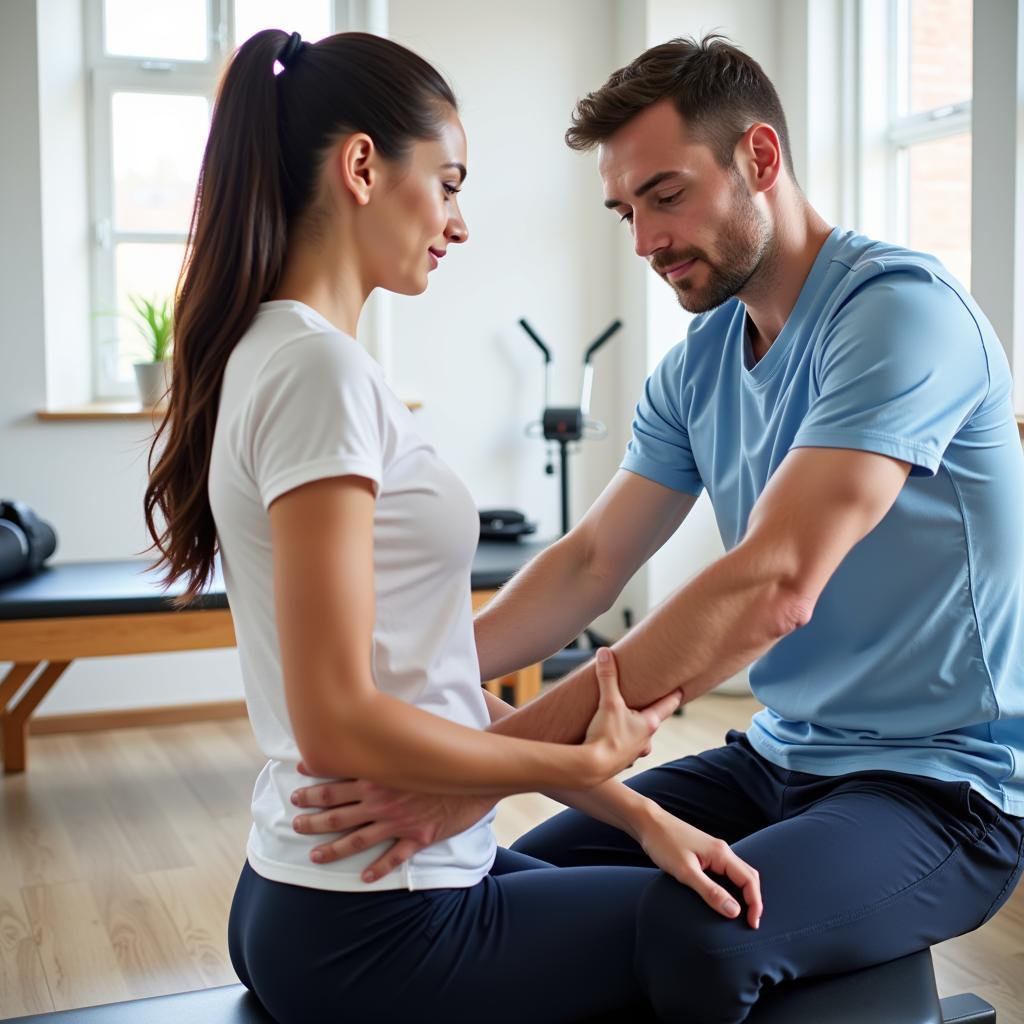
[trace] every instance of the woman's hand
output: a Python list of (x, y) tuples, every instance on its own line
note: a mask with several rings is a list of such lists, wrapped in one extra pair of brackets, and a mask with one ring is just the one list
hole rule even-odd
[(596, 653), (595, 666), (599, 690), (599, 704), (586, 733), (584, 745), (593, 745), (600, 759), (602, 781), (629, 767), (639, 758), (650, 752), (650, 739), (664, 720), (675, 711), (681, 701), (681, 695), (677, 690), (641, 710), (633, 710), (627, 706), (619, 690), (617, 667), (612, 650), (600, 647)]
[(636, 828), (636, 837), (647, 854), (656, 865), (679, 882), (693, 889), (713, 909), (729, 918), (738, 917), (741, 908), (726, 890), (708, 876), (708, 872), (727, 877), (742, 891), (747, 907), (747, 920), (751, 928), (758, 928), (763, 909), (758, 872), (735, 854), (727, 843), (697, 829), (656, 806), (656, 810), (646, 818), (644, 825)]

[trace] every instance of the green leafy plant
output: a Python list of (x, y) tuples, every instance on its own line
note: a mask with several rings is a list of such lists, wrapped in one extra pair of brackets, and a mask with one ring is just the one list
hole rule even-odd
[(127, 297), (137, 315), (131, 319), (146, 341), (153, 362), (162, 362), (169, 358), (171, 350), (173, 334), (173, 306), (169, 298), (150, 300), (140, 295), (131, 294)]

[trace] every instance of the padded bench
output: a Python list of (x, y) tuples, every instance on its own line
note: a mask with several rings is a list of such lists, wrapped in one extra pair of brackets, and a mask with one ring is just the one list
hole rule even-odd
[[(925, 950), (901, 959), (851, 973), (782, 985), (760, 1002), (748, 1018), (747, 1024), (995, 1024), (996, 1015), (991, 1006), (975, 996), (956, 996), (940, 1001), (937, 995), (930, 951)], [(7, 1023), (30, 1022), (37, 1024), (180, 1024), (193, 1021), (205, 1024), (275, 1024), (272, 1018), (242, 985), (230, 985), (204, 990), (12, 1019)]]
[[(14, 662), (0, 682), (0, 720), (5, 774), (26, 770), (28, 721), (37, 706), (74, 660), (80, 658), (234, 647), (235, 637), (219, 562), (211, 585), (187, 610), (173, 610), (170, 601), (184, 590), (182, 583), (163, 592), (155, 575), (144, 572), (147, 561), (123, 559), (116, 560), (51, 564), (34, 576), (0, 584), (0, 662)], [(527, 561), (545, 548), (544, 543), (509, 543), (481, 541), (474, 558), (471, 581), (474, 610), (486, 603)], [(486, 685), (500, 697), (502, 685), (510, 685), (517, 706), (540, 693), (541, 665), (533, 665)]]

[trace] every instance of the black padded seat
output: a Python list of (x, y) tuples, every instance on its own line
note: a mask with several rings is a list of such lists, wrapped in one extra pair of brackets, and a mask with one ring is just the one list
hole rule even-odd
[[(995, 1015), (990, 1006), (974, 996), (956, 996), (941, 1002), (937, 996), (930, 952), (926, 950), (901, 959), (851, 973), (803, 981), (780, 987), (762, 1000), (748, 1019), (747, 1024), (954, 1024), (995, 1024)], [(274, 1024), (273, 1020), (242, 985), (230, 985), (217, 988), (12, 1019), (7, 1023), (32, 1022), (39, 1024), (184, 1024)], [(540, 1006), (534, 1020), (541, 1021)]]
[[(171, 600), (184, 592), (185, 584), (181, 580), (164, 592), (159, 585), (156, 576), (145, 571), (148, 561), (132, 559), (115, 559), (102, 561), (56, 563), (45, 566), (34, 576), (0, 583), (0, 620), (18, 620), (103, 615), (120, 615), (171, 610)], [(503, 586), (529, 561), (548, 546), (542, 542), (507, 543), (496, 541), (480, 541), (474, 556), (471, 574), (472, 590), (493, 590)], [(195, 609), (221, 609), (229, 607), (219, 558), (215, 562), (214, 575), (203, 594), (192, 603)]]
[(762, 998), (748, 1018), (747, 1024), (869, 1024), (942, 1024), (943, 1016), (937, 992), (930, 952), (925, 950), (897, 960), (845, 974), (809, 979), (779, 987)]
[(5, 1023), (32, 1022), (36, 1024), (277, 1024), (243, 985), (235, 984), (225, 986), (168, 995), (15, 1018)]

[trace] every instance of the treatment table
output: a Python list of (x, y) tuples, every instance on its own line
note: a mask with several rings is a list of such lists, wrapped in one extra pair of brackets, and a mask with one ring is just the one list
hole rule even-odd
[[(0, 663), (14, 662), (0, 683), (0, 730), (5, 774), (25, 771), (28, 721), (41, 701), (75, 659), (222, 648), (236, 645), (234, 631), (219, 563), (211, 586), (186, 610), (173, 610), (170, 600), (185, 590), (181, 583), (163, 593), (154, 575), (145, 572), (146, 561), (126, 559), (52, 564), (30, 578), (0, 583)], [(522, 566), (547, 545), (481, 541), (475, 554), (471, 582), (474, 611), (486, 603)], [(499, 696), (503, 685), (510, 686), (517, 706), (540, 693), (541, 665), (537, 664), (485, 685)]]
[[(996, 1024), (995, 1010), (973, 994), (938, 999), (930, 954), (927, 949), (907, 957), (851, 973), (784, 984), (760, 1000), (745, 1024)], [(241, 984), (11, 1019), (8, 1024), (162, 1024), (197, 1022), (204, 1024), (275, 1024), (272, 1018)], [(538, 1003), (536, 1015), (527, 1024), (543, 1023), (543, 1006)], [(481, 1024), (488, 1024), (486, 1010), (480, 1015)], [(602, 1016), (600, 1024), (613, 1024), (609, 1018)], [(430, 1020), (426, 1006), (421, 1021)], [(620, 1024), (639, 1024), (625, 1018)]]

